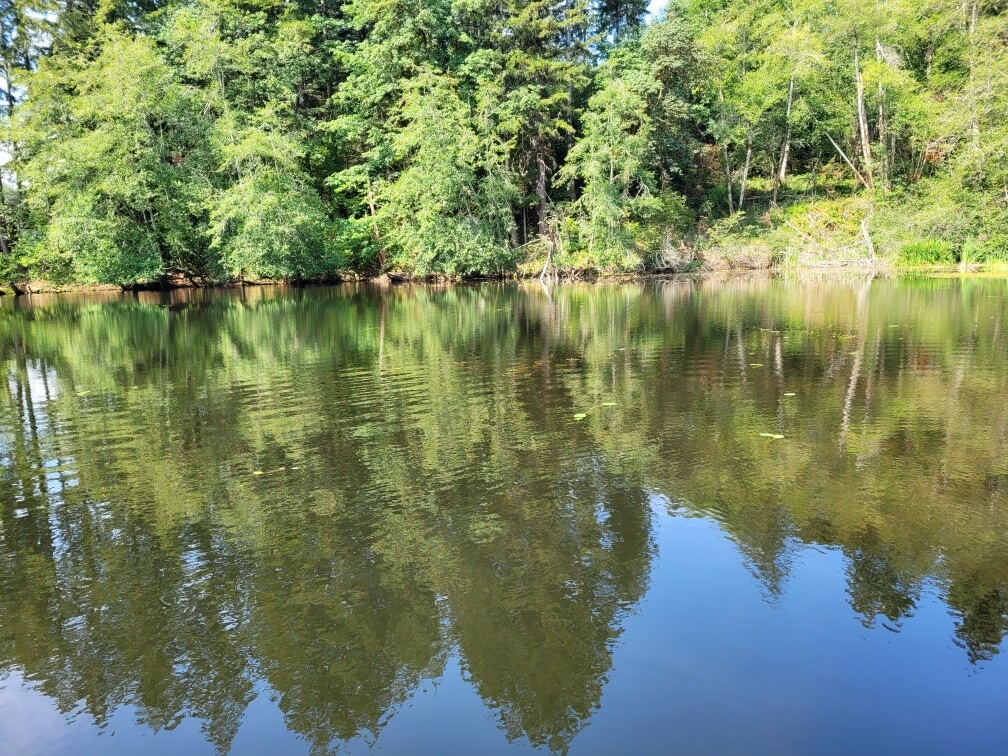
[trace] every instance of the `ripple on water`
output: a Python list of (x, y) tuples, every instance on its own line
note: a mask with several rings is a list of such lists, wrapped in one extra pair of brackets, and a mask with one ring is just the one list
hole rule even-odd
[[(17, 328), (22, 352), (5, 352), (8, 394), (0, 413), (0, 669), (23, 669), (63, 709), (125, 734), (177, 745), (181, 716), (201, 721), (189, 731), (228, 744), (235, 728), (297, 735), (320, 750), (370, 732), (380, 746), (416, 704), (418, 680), (452, 686), (443, 671), (456, 663), (460, 688), (427, 701), (476, 751), (524, 743), (607, 751), (629, 746), (630, 728), (668, 746), (668, 732), (709, 743), (710, 732), (745, 732), (789, 750), (811, 750), (810, 742), (780, 740), (805, 730), (834, 733), (841, 748), (856, 729), (834, 719), (842, 711), (909, 749), (913, 743), (953, 750), (980, 731), (967, 715), (991, 710), (1008, 618), (1008, 509), (1008, 344), (999, 331), (1005, 305), (994, 285), (733, 281), (634, 286), (427, 289), (351, 290), (202, 297), (198, 306), (152, 317), (134, 302), (92, 308), (87, 319), (0, 308), (0, 337)], [(246, 714), (257, 691), (275, 719)], [(943, 711), (962, 726), (935, 725)], [(606, 720), (621, 736), (605, 741)]]

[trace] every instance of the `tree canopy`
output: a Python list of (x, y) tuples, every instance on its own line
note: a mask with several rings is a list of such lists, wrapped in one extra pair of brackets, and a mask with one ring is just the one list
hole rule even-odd
[(347, 274), (497, 274), (553, 267), (575, 271), (635, 271), (676, 267), (674, 250), (736, 233), (770, 240), (778, 230), (829, 248), (836, 227), (850, 231), (841, 241), (895, 254), (977, 262), (1003, 259), (1008, 240), (1008, 4), (1001, 0), (888, 0), (869, 5), (853, 0), (674, 0), (655, 18), (638, 2), (520, 0), (410, 3), (393, 0), (323, 0), (313, 3), (266, 0), (174, 0), (61, 4), (46, 0), (5, 0), (0, 13), (0, 109), (3, 137), (0, 278), (134, 285), (180, 276), (196, 282), (248, 279), (312, 279)]

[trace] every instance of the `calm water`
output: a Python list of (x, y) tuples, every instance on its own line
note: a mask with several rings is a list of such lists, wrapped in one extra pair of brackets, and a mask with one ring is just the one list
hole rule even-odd
[(0, 752), (23, 754), (388, 752), (489, 753), (538, 749), (577, 753), (1006, 753), (1008, 720), (1008, 283), (998, 280), (738, 280), (617, 286), (521, 287), (268, 289), (2, 301), (0, 315)]

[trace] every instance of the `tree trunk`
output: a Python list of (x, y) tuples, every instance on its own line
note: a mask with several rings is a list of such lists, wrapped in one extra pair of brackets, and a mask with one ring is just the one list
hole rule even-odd
[(827, 138), (838, 153), (851, 169), (854, 173), (856, 178), (865, 186), (870, 186), (861, 173), (859, 172), (850, 159), (843, 151), (832, 137), (827, 133)]
[(873, 187), (874, 181), (872, 166), (869, 136), (864, 94), (864, 85), (859, 61), (857, 36), (855, 31), (854, 60), (859, 134), (865, 171), (867, 178), (866, 184), (869, 189)]
[(776, 206), (780, 187), (785, 180), (790, 149), (791, 133), (791, 114), (792, 110), (795, 84), (795, 79), (794, 72), (791, 73), (787, 100), (786, 115), (785, 133), (781, 149), (779, 167), (775, 175), (772, 197), (772, 204)]
[(861, 222), (861, 231), (873, 261), (877, 260), (875, 247), (870, 235), (867, 224), (867, 219), (863, 219)]
[[(733, 197), (733, 191), (729, 155), (727, 142), (722, 147), (724, 155), (724, 162), (726, 177), (729, 214), (734, 215), (735, 211)], [(719, 85), (719, 100), (722, 104), (722, 108), (724, 102), (723, 87)]]
[[(890, 174), (889, 165), (890, 155), (885, 142), (886, 129), (885, 112), (885, 89), (880, 78), (878, 85), (878, 116), (877, 123), (878, 141), (882, 152), (881, 177), (884, 187), (888, 189), (890, 182)], [(876, 39), (876, 58), (878, 63), (884, 63), (884, 57), (881, 43), (878, 37)]]
[[(8, 127), (4, 142), (6, 146), (9, 158), (8, 167), (12, 168), (11, 173), (14, 179), (15, 192), (12, 204), (16, 207), (20, 200), (22, 185), (17, 168), (18, 158), (18, 149), (11, 131), (16, 103), (14, 92), (14, 86), (11, 81), (13, 69), (18, 66), (16, 50), (12, 49), (7, 43), (8, 35), (22, 36), (26, 34), (26, 30), (18, 27), (16, 20), (13, 29), (8, 30), (0, 23), (0, 54), (2, 54), (4, 84), (6, 104), (6, 114)], [(31, 62), (27, 57), (27, 51), (21, 66), (27, 71), (31, 71)]]
[(741, 182), (739, 198), (739, 210), (744, 212), (744, 203), (748, 176), (751, 164), (753, 135), (750, 129), (747, 139), (747, 144), (746, 157)]
[(543, 268), (540, 274), (539, 279), (540, 283), (542, 283), (548, 271), (551, 262), (553, 249), (552, 239), (549, 244), (548, 252), (546, 260)]
[(540, 237), (545, 238), (548, 233), (547, 211), (548, 207), (546, 158), (545, 142), (541, 136), (537, 135), (533, 141), (535, 152), (537, 168), (537, 176), (535, 186), (535, 192), (538, 199), (538, 232)]
[(729, 214), (734, 215), (735, 211), (733, 197), (733, 190), (730, 165), (729, 160), (729, 155), (727, 145), (723, 146), (725, 168), (727, 187), (727, 193)]
[(368, 203), (369, 211), (372, 221), (372, 236), (374, 241), (379, 244), (378, 259), (380, 268), (384, 269), (385, 261), (385, 255), (383, 247), (381, 246), (380, 230), (377, 222), (375, 200), (374, 193), (370, 181), (368, 182)]
[(973, 0), (972, 5), (969, 26), (969, 42), (970, 46), (969, 63), (971, 126), (974, 150), (979, 151), (980, 147), (980, 132), (977, 114), (977, 98), (975, 86), (975, 67), (976, 47), (975, 36), (978, 13), (978, 0)]
[[(573, 110), (571, 105), (574, 101), (573, 85), (568, 84), (567, 89), (567, 93), (566, 122), (570, 127), (565, 136), (565, 146), (566, 144), (565, 156), (570, 154), (575, 144), (575, 134)], [(568, 186), (568, 198), (572, 203), (578, 199), (578, 185), (576, 181), (571, 181)]]

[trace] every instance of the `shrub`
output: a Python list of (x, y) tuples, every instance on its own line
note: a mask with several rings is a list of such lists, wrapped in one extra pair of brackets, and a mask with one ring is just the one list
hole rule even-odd
[(902, 245), (899, 254), (900, 261), (910, 266), (939, 265), (950, 265), (955, 264), (956, 260), (952, 247), (944, 241), (936, 239), (928, 239)]
[(975, 238), (971, 236), (962, 245), (959, 255), (959, 262), (963, 265), (973, 265), (982, 263), (986, 261), (986, 256), (985, 251)]

